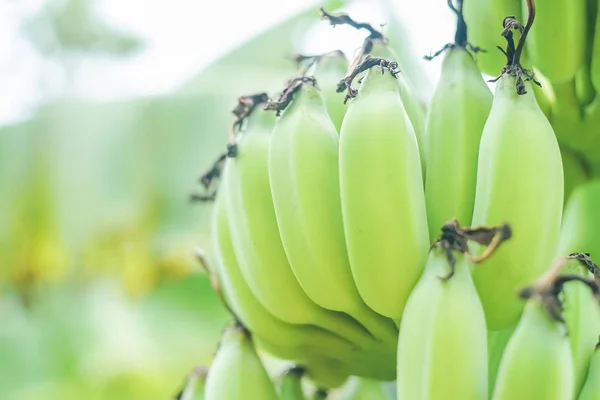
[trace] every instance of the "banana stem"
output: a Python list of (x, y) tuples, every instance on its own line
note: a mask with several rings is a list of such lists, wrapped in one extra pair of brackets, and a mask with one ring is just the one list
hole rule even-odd
[(528, 14), (528, 19), (524, 29), (522, 33), (514, 53), (513, 60), (513, 65), (520, 65), (520, 61), (522, 52), (525, 42), (527, 35), (533, 24), (535, 17), (536, 11), (535, 4), (534, 0), (527, 0)]

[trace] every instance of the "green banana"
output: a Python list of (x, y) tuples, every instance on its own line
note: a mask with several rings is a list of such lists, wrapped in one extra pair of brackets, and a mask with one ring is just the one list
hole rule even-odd
[[(353, 344), (333, 333), (312, 325), (292, 325), (273, 316), (258, 300), (250, 288), (243, 275), (235, 255), (230, 232), (230, 221), (225, 206), (227, 187), (222, 185), (216, 199), (213, 220), (213, 232), (216, 258), (215, 267), (220, 278), (226, 300), (236, 316), (253, 334), (258, 347), (275, 356), (301, 363), (306, 366), (308, 374), (321, 382), (323, 386), (337, 387), (351, 374), (382, 380), (392, 379), (395, 374), (395, 355), (389, 344), (385, 344), (360, 350)], [(223, 173), (223, 181), (227, 179), (228, 170), (227, 165)]]
[(348, 62), (342, 52), (337, 51), (317, 57), (316, 64), (313, 75), (317, 80), (326, 104), (327, 111), (336, 129), (338, 134), (346, 111), (346, 106), (342, 103), (343, 97), (337, 90), (340, 79), (345, 75), (348, 68)]
[[(518, 288), (534, 280), (550, 262), (558, 237), (562, 214), (564, 191), (563, 171), (560, 150), (552, 127), (538, 105), (531, 88), (529, 72), (521, 68), (519, 55), (525, 39), (519, 41), (514, 56), (507, 57), (510, 61), (497, 82), (492, 108), (482, 134), (478, 163), (476, 191), (472, 225), (496, 225), (510, 220), (515, 237), (488, 262), (473, 271), (473, 278), (486, 313), (486, 321), (490, 330), (502, 330), (517, 323), (524, 306), (514, 295)], [(533, 14), (528, 20), (528, 27), (533, 21)]]
[[(536, 22), (532, 26), (528, 36), (528, 55), (531, 61), (542, 74), (554, 83), (563, 83), (575, 78), (578, 71), (583, 64), (586, 47), (586, 0), (546, 0), (536, 7)], [(523, 7), (527, 7), (526, 2), (532, 0), (523, 0)]]
[[(258, 338), (271, 344), (270, 352), (276, 356), (300, 361), (304, 359), (304, 355), (312, 352), (317, 354), (325, 352), (341, 359), (345, 358), (354, 351), (355, 346), (331, 333), (314, 326), (306, 325), (291, 325), (273, 316), (257, 299), (244, 278), (235, 255), (231, 238), (229, 218), (226, 212), (224, 201), (227, 188), (222, 187), (216, 200), (213, 219), (213, 233), (217, 260), (214, 264), (220, 277), (223, 288), (229, 305), (236, 316)], [(225, 178), (228, 172), (226, 167), (224, 174)], [(258, 340), (259, 347), (263, 347)]]
[[(574, 283), (565, 284), (563, 292), (565, 304), (563, 313), (569, 335), (569, 341), (574, 360), (576, 384), (575, 389), (577, 393), (581, 390), (588, 368), (594, 345), (600, 333), (600, 310), (591, 294), (583, 287)], [(565, 208), (559, 242), (557, 248), (557, 254), (565, 254), (589, 252), (593, 256), (600, 255), (600, 241), (597, 234), (597, 230), (600, 223), (600, 213), (598, 209), (600, 202), (600, 181), (592, 181), (575, 189)], [(590, 273), (585, 267), (574, 263), (570, 263), (565, 266), (563, 273), (574, 274), (584, 277), (590, 278)]]
[(397, 329), (392, 321), (377, 314), (367, 307), (361, 298), (354, 282), (350, 268), (344, 236), (344, 228), (342, 220), (338, 168), (338, 136), (325, 108), (323, 97), (314, 84), (305, 83), (296, 89), (295, 96), (275, 125), (270, 144), (269, 155), (269, 180), (281, 239), (290, 265), (300, 285), (309, 298), (324, 308), (347, 313), (364, 326), (372, 335), (395, 345), (397, 338)]
[(454, 217), (465, 224), (470, 225), (472, 217), (477, 176), (477, 164), (481, 135), (492, 105), (493, 96), (476, 65), (472, 55), (467, 49), (466, 29), (460, 6), (457, 10), (458, 20), (456, 38), (456, 43), (449, 46), (443, 64), (440, 79), (437, 85), (428, 111), (426, 128), (427, 146), (427, 177), (425, 185), (425, 196), (430, 239), (434, 241), (438, 228)]
[(505, 44), (500, 32), (502, 31), (504, 17), (513, 16), (518, 20), (521, 20), (521, 0), (466, 0), (464, 6), (464, 15), (466, 23), (469, 29), (469, 37), (472, 43), (486, 51), (477, 53), (476, 61), (481, 71), (491, 76), (496, 76), (498, 72), (505, 64), (505, 60), (504, 55), (496, 48)]
[(205, 400), (205, 385), (208, 368), (201, 366), (196, 367), (189, 373), (184, 386), (181, 391), (181, 392), (176, 395), (175, 400)]
[[(563, 316), (568, 333), (568, 340), (570, 345), (575, 375), (575, 382), (574, 393), (578, 394), (583, 386), (592, 356), (594, 347), (600, 333), (600, 309), (594, 297), (586, 287), (575, 282), (566, 283), (563, 290), (563, 297), (564, 305)], [(585, 267), (575, 262), (571, 262), (564, 266), (562, 274), (574, 274), (588, 279), (592, 276)]]
[[(427, 157), (428, 142), (426, 126), (427, 111), (416, 95), (413, 86), (403, 73), (397, 74), (397, 80), (399, 87), (401, 99), (407, 116), (410, 121), (410, 128), (414, 130), (414, 134), (416, 137), (419, 149), (419, 155), (421, 163), (421, 167), (423, 174), (423, 180), (425, 183), (428, 155)], [(372, 40), (372, 48), (369, 54), (391, 60), (398, 60), (397, 54), (388, 44), (381, 40)]]
[(567, 254), (577, 252), (587, 252), (593, 256), (600, 255), (600, 238), (597, 234), (598, 226), (600, 226), (600, 213), (598, 209), (598, 205), (600, 201), (600, 180), (594, 180), (581, 185), (574, 189), (565, 207), (556, 254)]
[(341, 400), (389, 400), (390, 398), (385, 391), (380, 381), (366, 378), (352, 377), (343, 388), (341, 394), (340, 393)]
[(487, 334), (485, 316), (470, 274), (468, 260), (463, 252), (467, 249), (467, 241), (460, 236), (460, 228), (454, 220), (444, 224), (440, 238), (435, 241), (430, 251), (425, 271), (410, 296), (405, 308), (400, 329), (398, 349), (397, 384), (397, 397), (402, 400), (471, 399), (487, 399), (488, 392)]
[(302, 377), (304, 373), (304, 368), (296, 366), (288, 369), (282, 374), (281, 379), (279, 391), (279, 400), (305, 400), (302, 385)]
[(398, 90), (398, 84), (390, 74), (384, 74), (378, 66), (366, 72), (357, 95), (349, 105), (341, 128), (339, 165), (342, 212), (351, 270), (359, 292), (366, 304), (378, 313), (398, 321), (401, 317), (405, 302), (423, 270), (427, 257), (428, 235), (422, 176), (417, 141), (405, 112)]
[(382, 5), (382, 13), (387, 16), (385, 28), (386, 35), (390, 40), (390, 46), (398, 57), (393, 59), (398, 61), (400, 69), (406, 77), (406, 81), (410, 83), (410, 88), (411, 94), (421, 106), (428, 104), (431, 98), (433, 90), (433, 86), (424, 69), (414, 44), (410, 39), (410, 35), (405, 26), (401, 16), (397, 15), (397, 8), (394, 0), (383, 0)]
[(590, 364), (589, 370), (587, 374), (587, 378), (580, 394), (577, 400), (595, 400), (600, 399), (600, 341), (596, 346), (596, 348)]
[(555, 400), (567, 400), (572, 399), (574, 388), (573, 363), (568, 340), (563, 326), (548, 315), (540, 301), (536, 299), (530, 299), (525, 307), (517, 328), (506, 346), (499, 368), (492, 400), (534, 399)]
[(563, 301), (570, 301), (559, 296), (567, 284), (584, 283), (597, 295), (599, 289), (593, 281), (574, 276), (567, 276), (559, 274), (570, 256), (558, 260), (538, 281), (535, 285), (521, 290), (520, 297), (527, 300), (525, 307), (517, 327), (504, 352), (499, 368), (493, 400), (535, 399), (556, 400), (568, 400), (573, 398), (575, 391), (575, 368), (566, 328), (562, 317)]
[(495, 386), (498, 370), (503, 353), (510, 338), (516, 329), (516, 324), (515, 326), (501, 331), (488, 331), (487, 339), (488, 347), (488, 384), (489, 392), (493, 393)]
[(207, 400), (227, 400), (247, 399), (250, 392), (254, 398), (268, 400), (277, 400), (278, 396), (268, 374), (265, 369), (255, 350), (247, 331), (238, 326), (228, 327), (224, 334), (215, 357), (207, 375), (205, 389), (205, 396)]
[(304, 292), (291, 269), (280, 238), (269, 181), (268, 154), (274, 117), (269, 113), (261, 112), (258, 118), (256, 112), (249, 117), (245, 134), (238, 145), (237, 156), (228, 158), (226, 163), (227, 173), (221, 184), (227, 188), (225, 201), (235, 253), (241, 270), (252, 291), (265, 308), (274, 316), (286, 322), (294, 324), (314, 324), (336, 333), (359, 345), (371, 345), (374, 339), (362, 326), (346, 315), (323, 309), (314, 303)]

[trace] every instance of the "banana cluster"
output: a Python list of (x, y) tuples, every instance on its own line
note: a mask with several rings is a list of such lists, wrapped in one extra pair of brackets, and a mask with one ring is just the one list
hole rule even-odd
[[(556, 1), (540, 6), (539, 25), (533, 0), (489, 1), (468, 0), (463, 12), (463, 1), (447, 1), (458, 20), (455, 40), (435, 55), (444, 54), (441, 79), (428, 106), (423, 108), (408, 80), (397, 69), (396, 56), (385, 36), (371, 27), (359, 54), (350, 66), (338, 52), (316, 57), (298, 57), (311, 63), (289, 83), (275, 101), (264, 93), (239, 97), (227, 150), (202, 178), (206, 187), (218, 180), (218, 190), (206, 198), (214, 200), (212, 259), (213, 284), (237, 323), (227, 330), (206, 378), (206, 399), (305, 399), (309, 390), (314, 398), (390, 399), (380, 383), (395, 380), (398, 400), (521, 400), (600, 400), (600, 270), (590, 257), (600, 255), (600, 181), (574, 180), (566, 173), (565, 154), (579, 162), (572, 149), (561, 148), (554, 128), (540, 104), (537, 77), (522, 65), (530, 60), (553, 84), (577, 77), (585, 56), (585, 49), (570, 48), (570, 60), (553, 60), (556, 43), (546, 33), (559, 16), (566, 26), (553, 26), (565, 44), (585, 38), (585, 28), (569, 30), (572, 22), (585, 18), (585, 5)], [(300, 366), (286, 370), (278, 390), (261, 362), (261, 352)], [(482, 46), (500, 46), (499, 58), (485, 56), (467, 41), (467, 26)], [(492, 37), (480, 22), (491, 16), (504, 22), (502, 34)], [(347, 16), (322, 12), (331, 24), (366, 27)], [(480, 70), (499, 72), (494, 94), (486, 84)], [(565, 205), (565, 187), (574, 189)]]

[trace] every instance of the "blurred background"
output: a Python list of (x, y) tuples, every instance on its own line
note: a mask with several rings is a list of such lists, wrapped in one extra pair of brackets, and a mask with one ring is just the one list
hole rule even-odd
[[(291, 58), (299, 52), (316, 54), (342, 48), (350, 57), (360, 45), (365, 34), (319, 21), (318, 6), (342, 7), (356, 19), (388, 27), (404, 37), (403, 55), (421, 58), (453, 39), (454, 19), (443, 0), (356, 1), (348, 5), (345, 1), (268, 0), (207, 2), (186, 0), (0, 0), (0, 399), (164, 399), (173, 397), (194, 365), (209, 364), (228, 318), (193, 255), (196, 247), (210, 249), (210, 205), (189, 202), (189, 194), (202, 191), (197, 179), (226, 144), (227, 128), (237, 97), (265, 90), (274, 95), (296, 71)], [(436, 81), (441, 61), (423, 62), (421, 71), (408, 71), (426, 102)]]

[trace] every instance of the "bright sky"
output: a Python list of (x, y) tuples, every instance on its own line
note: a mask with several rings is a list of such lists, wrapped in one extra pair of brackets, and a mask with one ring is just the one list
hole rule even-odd
[[(106, 100), (128, 97), (168, 93), (196, 74), (203, 66), (255, 34), (313, 4), (317, 10), (322, 1), (308, 0), (238, 0), (234, 1), (190, 0), (95, 0), (99, 11), (111, 24), (142, 37), (146, 44), (142, 53), (128, 60), (90, 59), (85, 61), (74, 78), (75, 85), (69, 89), (69, 96)], [(0, 124), (21, 119), (41, 101), (39, 82), (44, 71), (55, 66), (44, 63), (27, 42), (19, 37), (19, 24), (23, 17), (40, 7), (46, 0), (0, 0), (0, 104)], [(454, 18), (446, 5), (446, 0), (392, 0), (396, 5), (398, 14), (409, 29), (414, 46), (423, 55), (439, 48), (453, 38)], [(314, 52), (331, 50), (335, 46), (352, 53), (363, 34), (353, 37), (324, 25), (307, 34), (307, 51)], [(378, 0), (360, 0), (348, 11), (358, 19), (378, 23)], [(439, 73), (440, 61), (423, 65), (434, 83)], [(58, 90), (46, 82), (44, 88), (45, 99)], [(64, 86), (59, 81), (56, 85), (64, 96)], [(327, 35), (320, 34), (325, 30)]]

